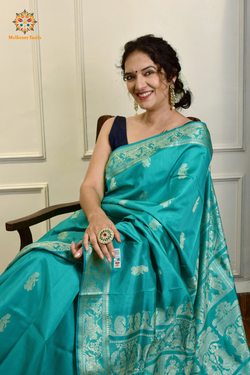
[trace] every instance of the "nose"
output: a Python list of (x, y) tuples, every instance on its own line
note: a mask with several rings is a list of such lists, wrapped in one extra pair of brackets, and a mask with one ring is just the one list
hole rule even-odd
[(142, 74), (138, 74), (136, 78), (135, 89), (138, 91), (142, 91), (142, 88), (143, 90), (146, 86), (145, 78)]

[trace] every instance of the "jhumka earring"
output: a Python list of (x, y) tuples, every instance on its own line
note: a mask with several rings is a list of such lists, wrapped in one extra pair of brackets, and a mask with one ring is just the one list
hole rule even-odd
[(134, 105), (135, 115), (138, 115), (138, 109), (139, 107), (137, 102), (136, 101), (135, 99), (134, 101)]
[(174, 89), (175, 87), (173, 83), (170, 85), (170, 101), (172, 106), (172, 110), (176, 109), (175, 108), (176, 98)]

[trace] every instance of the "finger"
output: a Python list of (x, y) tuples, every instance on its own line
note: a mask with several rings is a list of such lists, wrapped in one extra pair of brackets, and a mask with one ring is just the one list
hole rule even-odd
[(112, 260), (112, 259), (108, 250), (107, 245), (99, 244), (100, 247), (102, 252), (108, 261), (110, 264)]
[(73, 255), (74, 256), (76, 252), (76, 246), (74, 242), (72, 240), (71, 247), (71, 251)]
[(78, 242), (75, 246), (77, 251), (81, 248), (82, 248), (82, 240)]
[(89, 236), (87, 232), (85, 230), (85, 233), (83, 239), (83, 244), (86, 251), (90, 250), (89, 249)]
[(104, 256), (101, 249), (100, 249), (98, 241), (97, 243), (97, 238), (95, 234), (93, 233), (90, 237), (90, 241), (93, 248), (96, 252), (98, 256), (102, 259), (104, 259)]
[(111, 242), (106, 245), (107, 248), (109, 252), (112, 256), (114, 259), (115, 257), (115, 251), (112, 240)]
[(112, 229), (114, 233), (114, 238), (115, 238), (117, 242), (121, 243), (121, 240), (120, 235), (116, 227), (115, 228), (114, 224)]
[(73, 241), (71, 244), (71, 250), (74, 257), (74, 258), (78, 259), (82, 257), (83, 255), (82, 243), (81, 242), (76, 245)]
[(81, 259), (83, 256), (83, 249), (81, 248), (75, 255), (74, 257), (78, 259)]
[(76, 258), (79, 258), (83, 256), (83, 254), (82, 241), (81, 241), (77, 243), (76, 248), (77, 251), (75, 255)]

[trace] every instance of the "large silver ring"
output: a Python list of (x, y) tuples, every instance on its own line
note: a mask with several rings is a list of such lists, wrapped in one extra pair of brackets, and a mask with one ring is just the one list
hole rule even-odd
[(109, 243), (113, 240), (114, 236), (114, 232), (109, 228), (104, 228), (99, 232), (97, 236), (98, 240), (98, 242), (105, 245)]

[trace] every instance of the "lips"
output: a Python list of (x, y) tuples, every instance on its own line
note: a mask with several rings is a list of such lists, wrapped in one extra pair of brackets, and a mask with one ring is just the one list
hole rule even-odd
[(146, 92), (139, 93), (135, 94), (139, 97), (140, 100), (144, 100), (148, 98), (153, 92), (154, 91), (148, 91)]

